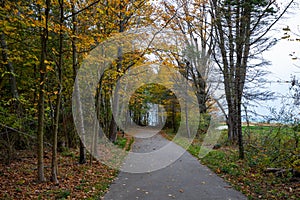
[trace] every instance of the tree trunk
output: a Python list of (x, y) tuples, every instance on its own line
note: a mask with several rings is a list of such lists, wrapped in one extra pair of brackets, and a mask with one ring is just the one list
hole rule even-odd
[[(113, 93), (112, 106), (112, 114), (110, 123), (109, 136), (110, 141), (115, 142), (116, 142), (117, 136), (117, 128), (116, 117), (118, 117), (119, 111), (118, 106), (119, 98), (119, 94), (120, 84), (118, 80), (120, 76), (118, 74), (116, 82), (117, 81), (114, 94)], [(116, 64), (118, 65), (117, 70), (119, 74), (119, 72), (122, 64), (120, 63), (121, 64)], [(118, 62), (123, 62), (121, 61), (120, 61)]]
[(45, 63), (47, 51), (48, 29), (48, 23), (50, 7), (50, 1), (52, 0), (46, 0), (45, 17), (45, 26), (42, 30), (41, 35), (41, 48), (40, 69), (40, 79), (39, 90), (38, 111), (38, 126), (37, 139), (38, 147), (37, 151), (38, 165), (38, 180), (39, 182), (43, 182), (45, 181), (44, 172), (44, 164), (43, 160), (44, 150), (43, 146), (44, 126), (44, 111), (45, 113), (44, 104), (44, 91), (46, 67)]
[(73, 73), (73, 77), (74, 81), (75, 81), (77, 73), (78, 67), (77, 48), (76, 43), (76, 36), (78, 31), (77, 22), (77, 18), (75, 14), (76, 12), (75, 6), (75, 2), (73, 0), (71, 1), (72, 3), (72, 34), (73, 34), (72, 41), (72, 61)]
[(81, 164), (85, 164), (86, 162), (86, 147), (84, 145), (82, 140), (80, 140), (80, 154), (79, 163)]
[[(118, 51), (117, 66), (116, 86), (113, 96), (112, 103), (112, 115), (110, 124), (110, 128), (109, 137), (110, 141), (115, 142), (117, 138), (117, 130), (116, 117), (117, 117), (119, 113), (119, 108), (118, 110), (119, 104), (119, 95), (120, 85), (119, 81), (118, 81), (121, 76), (122, 63), (123, 59), (123, 52), (122, 47), (118, 47)], [(120, 31), (121, 32), (125, 31), (121, 28)]]
[(81, 100), (80, 95), (80, 90), (78, 84), (79, 83), (75, 83), (75, 96), (72, 98), (76, 98), (76, 103), (77, 101), (76, 108), (77, 111), (76, 116), (75, 123), (78, 123), (79, 127), (80, 139), (80, 154), (79, 163), (82, 164), (86, 163), (86, 149), (84, 144), (85, 140), (85, 129), (84, 125), (83, 112)]
[[(86, 163), (86, 149), (84, 145), (84, 140), (83, 142), (85, 135), (85, 131), (82, 117), (83, 117), (81, 104), (80, 97), (80, 91), (78, 87), (78, 84), (76, 84), (75, 87), (76, 92), (76, 96), (75, 98), (77, 99), (78, 105), (76, 105), (78, 108), (78, 115), (79, 119), (80, 129), (81, 138), (79, 138), (80, 140), (80, 154), (79, 163), (82, 164)], [(74, 81), (75, 81), (78, 69), (77, 46), (76, 45), (76, 37), (75, 37), (77, 33), (77, 21), (76, 14), (75, 3), (76, 2), (72, 1), (72, 17), (73, 33), (72, 44), (73, 70)]]
[(56, 104), (54, 120), (53, 140), (52, 149), (52, 163), (51, 167), (52, 171), (51, 172), (51, 181), (57, 183), (58, 183), (57, 174), (58, 174), (57, 153), (57, 146), (58, 138), (57, 140), (59, 121), (60, 112), (62, 89), (62, 69), (63, 43), (63, 31), (64, 11), (64, 0), (59, 0), (60, 10), (60, 23), (59, 44), (59, 49), (58, 64), (57, 68), (58, 72), (58, 89), (56, 97)]
[(54, 120), (53, 133), (52, 151), (52, 155), (51, 172), (51, 181), (55, 183), (58, 183), (57, 175), (58, 173), (57, 153), (57, 140), (59, 120), (60, 108), (61, 100), (61, 89), (59, 89), (60, 91), (57, 92), (60, 94), (57, 94), (56, 104)]
[(176, 101), (172, 100), (172, 106), (171, 104), (172, 108), (172, 120), (173, 132), (176, 133), (177, 129), (176, 123), (176, 119), (175, 106), (175, 102)]
[(238, 104), (238, 114), (237, 119), (238, 117), (237, 126), (237, 133), (238, 137), (239, 153), (239, 157), (240, 159), (244, 159), (245, 156), (244, 155), (243, 137), (242, 130), (242, 126), (241, 117), (242, 119), (241, 112), (241, 100)]
[(109, 138), (111, 142), (116, 142), (117, 136), (117, 125), (114, 118), (114, 115), (112, 115), (110, 123), (109, 132), (110, 130), (109, 134)]

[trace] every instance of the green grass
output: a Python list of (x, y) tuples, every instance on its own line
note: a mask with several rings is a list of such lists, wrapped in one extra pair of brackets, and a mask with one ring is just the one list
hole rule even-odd
[(117, 137), (117, 140), (114, 144), (118, 146), (119, 148), (124, 149), (126, 145), (127, 141), (127, 138), (119, 137)]
[[(204, 135), (195, 139), (187, 150), (193, 155), (199, 159), (201, 163), (206, 165), (215, 172), (221, 176), (227, 181), (231, 183), (233, 187), (243, 192), (250, 199), (300, 199), (300, 193), (299, 182), (292, 182), (292, 173), (287, 173), (279, 177), (271, 173), (267, 174), (263, 171), (267, 168), (272, 167), (288, 169), (290, 168), (297, 169), (298, 165), (300, 169), (300, 149), (297, 145), (297, 140), (299, 140), (300, 134), (293, 126), (282, 125), (272, 126), (259, 126), (243, 127), (245, 154), (246, 158), (243, 160), (238, 159), (238, 148), (230, 143), (227, 139), (227, 134), (224, 130), (218, 142), (219, 149), (212, 150), (203, 158), (199, 158), (199, 153)], [(182, 146), (185, 146), (188, 140), (180, 138), (180, 139), (173, 141)], [(170, 132), (164, 135), (171, 141), (175, 135)]]
[(126, 151), (130, 151), (132, 145), (134, 141), (134, 138), (132, 137), (123, 137), (119, 135), (118, 134), (116, 142), (114, 144), (118, 146), (120, 148), (125, 150)]
[(126, 151), (130, 151), (133, 143), (134, 143), (134, 137), (130, 138), (130, 140), (128, 146), (127, 145)]
[(63, 153), (62, 151), (61, 154), (62, 156), (67, 157), (75, 158), (76, 157), (74, 152), (73, 152), (68, 149), (64, 149)]

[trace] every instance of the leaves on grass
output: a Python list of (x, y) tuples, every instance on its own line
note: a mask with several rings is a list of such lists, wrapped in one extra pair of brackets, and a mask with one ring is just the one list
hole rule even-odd
[[(246, 155), (246, 160), (238, 160), (238, 149), (234, 146), (228, 146), (225, 139), (222, 143), (222, 147), (216, 150), (211, 151), (207, 156), (201, 159), (201, 163), (206, 165), (216, 173), (232, 185), (236, 189), (243, 192), (249, 199), (300, 199), (300, 181), (292, 178), (288, 173), (283, 176), (277, 176), (271, 173), (265, 174), (263, 170), (270, 166), (293, 168), (297, 172), (299, 164), (299, 147), (295, 149), (295, 142), (292, 138), (294, 137), (290, 129), (285, 130), (286, 132), (280, 138), (278, 135), (278, 129), (275, 127), (260, 127), (262, 130), (252, 127), (255, 132), (251, 135), (253, 142), (248, 141), (249, 144), (245, 145)], [(197, 156), (201, 145), (201, 139), (195, 138), (188, 150), (192, 155)], [(174, 135), (162, 132), (162, 135), (169, 140), (173, 139)], [(272, 137), (270, 128), (274, 129), (276, 134)]]

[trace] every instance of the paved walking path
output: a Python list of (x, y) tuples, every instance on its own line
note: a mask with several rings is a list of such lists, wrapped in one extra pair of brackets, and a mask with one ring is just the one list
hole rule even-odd
[[(205, 166), (201, 165), (197, 159), (187, 152), (185, 152), (179, 159), (166, 167), (152, 172), (140, 173), (133, 173), (121, 172), (110, 188), (108, 192), (104, 197), (105, 200), (169, 200), (173, 199), (186, 200), (237, 200), (248, 199), (239, 192), (233, 189), (222, 179)], [(137, 129), (135, 132), (137, 138), (135, 140), (132, 151), (134, 152), (141, 153), (155, 151), (170, 143), (159, 134), (155, 134), (155, 130), (144, 129), (146, 130)], [(183, 149), (172, 142), (174, 151), (178, 150), (180, 151)], [(133, 161), (129, 159), (125, 165)], [(164, 161), (158, 160), (155, 161), (159, 163)], [(146, 138), (148, 134), (150, 138)]]

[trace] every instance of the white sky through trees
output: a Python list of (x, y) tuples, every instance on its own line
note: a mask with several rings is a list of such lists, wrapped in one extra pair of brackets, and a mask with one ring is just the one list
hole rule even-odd
[[(271, 37), (275, 37), (279, 40), (276, 45), (269, 50), (263, 53), (263, 57), (271, 62), (271, 64), (265, 68), (270, 72), (267, 79), (266, 89), (275, 92), (276, 100), (270, 101), (264, 101), (255, 109), (259, 114), (264, 115), (270, 115), (269, 107), (276, 108), (274, 109), (278, 110), (283, 106), (283, 102), (288, 103), (292, 103), (291, 93), (290, 91), (292, 76), (294, 76), (300, 80), (300, 41), (296, 41), (296, 39), (300, 39), (300, 4), (294, 6), (289, 12), (285, 14), (283, 18), (278, 22), (274, 28), (274, 31), (270, 32)], [(287, 27), (288, 25), (291, 30), (289, 33), (291, 37), (288, 39), (281, 39), (284, 34), (283, 28)], [(293, 111), (299, 114), (300, 110), (295, 110), (296, 106)], [(288, 107), (285, 109), (288, 111)]]

